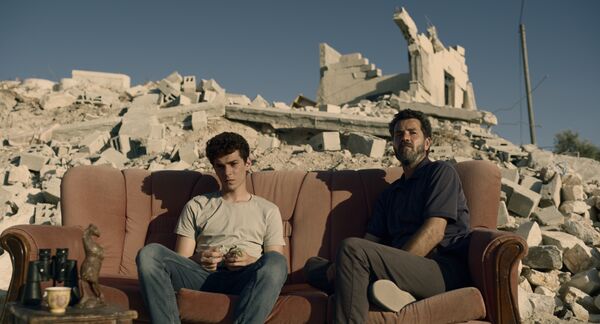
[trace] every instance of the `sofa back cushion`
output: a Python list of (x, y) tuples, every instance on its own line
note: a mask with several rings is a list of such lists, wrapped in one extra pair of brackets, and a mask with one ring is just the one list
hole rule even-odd
[[(69, 169), (65, 175), (62, 186), (62, 211), (64, 224), (84, 227), (91, 223), (97, 224), (102, 234), (98, 241), (106, 249), (102, 272), (104, 276), (137, 277), (135, 258), (139, 249), (148, 243), (157, 242), (174, 250), (176, 238), (174, 229), (181, 211), (186, 202), (197, 195), (218, 190), (219, 184), (214, 175), (190, 171), (164, 171), (152, 172), (136, 169), (119, 170), (102, 166), (82, 166)], [(376, 199), (389, 184), (401, 176), (402, 168), (305, 172), (301, 171), (266, 171), (249, 174), (247, 180), (248, 190), (275, 203), (281, 211), (286, 244), (285, 253), (289, 262), (290, 275), (288, 281), (292, 283), (300, 283), (306, 281), (301, 271), (306, 260), (311, 256), (317, 255), (333, 260), (340, 243), (344, 238), (352, 236), (362, 237)], [(462, 182), (471, 212), (471, 227), (495, 228), (500, 186), (499, 169), (491, 163), (482, 161), (460, 162), (456, 167)]]

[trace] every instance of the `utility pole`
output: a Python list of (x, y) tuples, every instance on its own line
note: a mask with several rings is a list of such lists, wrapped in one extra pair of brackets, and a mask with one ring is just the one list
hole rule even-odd
[(526, 37), (524, 24), (520, 24), (520, 31), (522, 50), (523, 63), (524, 69), (525, 83), (527, 95), (528, 114), (529, 120), (530, 136), (531, 140), (531, 144), (537, 145), (536, 141), (535, 128), (532, 97), (531, 90), (529, 74), (528, 57), (527, 52), (526, 41)]

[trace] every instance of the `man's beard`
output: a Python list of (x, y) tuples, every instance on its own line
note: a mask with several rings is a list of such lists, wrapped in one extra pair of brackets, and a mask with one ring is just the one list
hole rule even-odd
[(400, 161), (403, 166), (414, 167), (415, 163), (421, 160), (425, 157), (425, 152), (424, 143), (415, 147), (411, 150), (405, 150), (404, 147), (406, 145), (400, 145), (399, 149), (395, 150), (395, 154), (396, 158)]

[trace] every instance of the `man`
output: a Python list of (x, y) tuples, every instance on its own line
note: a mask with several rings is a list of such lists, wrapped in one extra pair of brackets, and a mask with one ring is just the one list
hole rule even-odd
[[(343, 241), (337, 255), (336, 265), (328, 268), (329, 278), (335, 272), (335, 323), (363, 323), (367, 321), (369, 306), (369, 295), (374, 303), (386, 310), (397, 311), (407, 303), (401, 301), (413, 296), (420, 299), (471, 284), (467, 262), (469, 223), (469, 214), (458, 173), (449, 164), (441, 161), (431, 162), (427, 157), (432, 141), (431, 126), (426, 116), (419, 112), (408, 109), (398, 112), (389, 125), (395, 155), (402, 164), (403, 176), (390, 185), (378, 198), (364, 238), (348, 238)], [(310, 259), (306, 266), (311, 266)]]
[(177, 240), (175, 252), (159, 244), (150, 244), (141, 249), (136, 259), (144, 301), (153, 323), (180, 323), (175, 293), (181, 288), (240, 295), (234, 309), (235, 323), (264, 323), (274, 304), (287, 277), (287, 262), (283, 254), (284, 241), (281, 216), (278, 207), (269, 201), (249, 193), (246, 188), (246, 174), (251, 166), (248, 144), (244, 138), (236, 133), (224, 132), (209, 140), (206, 147), (206, 154), (221, 184), (221, 191), (193, 197), (184, 207), (176, 227)]

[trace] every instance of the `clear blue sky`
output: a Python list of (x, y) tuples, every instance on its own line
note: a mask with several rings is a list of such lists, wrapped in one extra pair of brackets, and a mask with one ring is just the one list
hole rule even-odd
[[(392, 19), (394, 7), (404, 6), (412, 16), (421, 32), (425, 31), (427, 19), (438, 28), (438, 33), (445, 46), (458, 44), (465, 48), (468, 67), (479, 107), (496, 113), (501, 123), (493, 131), (517, 144), (529, 142), (526, 102), (516, 103), (525, 94), (519, 48), (518, 28), (522, 0), (490, 1), (475, 0), (435, 1), (426, 0), (396, 1), (387, 0), (359, 1), (350, 0), (304, 1), (261, 0), (257, 1), (28, 1), (10, 1), (0, 3), (0, 80), (37, 77), (55, 80), (70, 76), (71, 69), (81, 69), (124, 73), (130, 76), (133, 84), (162, 79), (174, 70), (201, 78), (214, 78), (229, 91), (254, 96), (259, 93), (268, 100), (289, 102), (299, 93), (315, 98), (319, 77), (318, 44), (325, 41), (342, 53), (361, 52), (387, 74), (408, 72), (406, 42)], [(600, 61), (600, 0), (526, 0), (522, 20), (526, 26), (532, 87), (544, 80), (533, 94), (538, 143), (542, 147), (552, 146), (554, 134), (565, 129), (577, 131), (581, 137), (600, 147)]]

